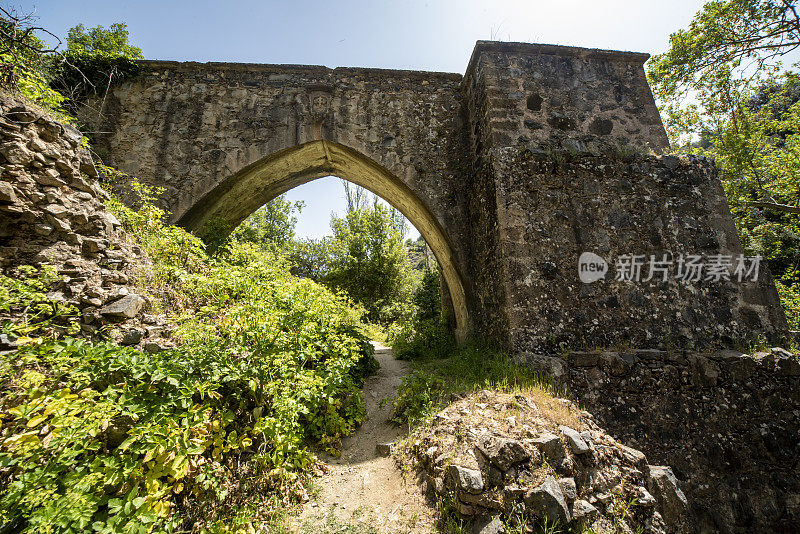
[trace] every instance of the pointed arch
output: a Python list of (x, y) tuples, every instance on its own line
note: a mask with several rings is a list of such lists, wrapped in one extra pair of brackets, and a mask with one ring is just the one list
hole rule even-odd
[(457, 341), (464, 342), (470, 330), (470, 321), (464, 287), (450, 240), (438, 220), (411, 189), (397, 177), (373, 160), (341, 144), (323, 140), (317, 140), (279, 151), (251, 164), (222, 182), (203, 197), (178, 220), (178, 224), (191, 230), (200, 230), (206, 221), (221, 218), (235, 227), (258, 208), (286, 191), (318, 178), (334, 175), (372, 191), (395, 207), (417, 228), (432, 250), (441, 268), (454, 307)]

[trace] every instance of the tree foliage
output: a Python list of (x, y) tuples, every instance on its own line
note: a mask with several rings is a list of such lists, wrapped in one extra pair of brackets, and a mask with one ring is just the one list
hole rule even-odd
[[(89, 29), (80, 24), (68, 31), (66, 51), (58, 50), (63, 43), (56, 35), (36, 25), (36, 19), (31, 15), (19, 15), (15, 12), (0, 7), (0, 85), (8, 89), (17, 90), (37, 104), (48, 109), (61, 119), (74, 123), (79, 99), (88, 95), (105, 96), (112, 84), (139, 72), (137, 60), (144, 58), (139, 48), (130, 44), (127, 26), (123, 23), (113, 23), (109, 29), (99, 26)], [(52, 48), (43, 39), (55, 40), (57, 44)]]
[(364, 202), (351, 204), (351, 209), (342, 217), (332, 217), (331, 226), (333, 233), (331, 242), (329, 272), (325, 278), (326, 284), (345, 291), (357, 302), (367, 309), (369, 320), (376, 322), (388, 322), (397, 318), (402, 314), (402, 307), (410, 301), (413, 283), (407, 250), (404, 244), (405, 222), (400, 213), (382, 204), (375, 198), (371, 206)]
[[(103, 100), (112, 85), (139, 72), (138, 60), (143, 59), (141, 49), (129, 43), (129, 33), (125, 23), (114, 23), (107, 29), (102, 26), (87, 29), (81, 24), (70, 29), (67, 38), (67, 49), (64, 54), (64, 60), (58, 64), (58, 68), (54, 71), (51, 83), (53, 87), (68, 98), (73, 112), (77, 110), (80, 101), (87, 96), (100, 96)], [(97, 112), (102, 113), (102, 102)]]
[(785, 55), (800, 47), (800, 24), (794, 0), (714, 0), (706, 3), (687, 29), (671, 35), (669, 51), (654, 57), (648, 65), (648, 76), (663, 112), (668, 133), (675, 149), (705, 155), (715, 159), (745, 251), (765, 257), (773, 273), (779, 280), (782, 299), (791, 323), (798, 324), (800, 311), (791, 296), (800, 290), (800, 136), (800, 88), (797, 75), (786, 69), (782, 62)]
[[(60, 56), (57, 50), (62, 43), (57, 36), (36, 25), (36, 19), (30, 14), (20, 15), (13, 11), (0, 7), (0, 87), (21, 93), (31, 101), (53, 112), (58, 118), (72, 122), (74, 119), (66, 114), (62, 107), (66, 97), (49, 86), (52, 75), (52, 58)], [(44, 42), (43, 37), (54, 38), (58, 44), (52, 48)]]
[(295, 238), (295, 229), (298, 217), (305, 204), (301, 201), (291, 202), (282, 194), (264, 205), (252, 214), (236, 228), (232, 232), (231, 236), (238, 241), (254, 243), (265, 248), (283, 248), (289, 245)]
[(99, 58), (125, 58), (133, 60), (144, 59), (140, 48), (129, 43), (129, 32), (125, 23), (114, 23), (107, 30), (102, 26), (87, 29), (83, 24), (79, 24), (69, 30), (67, 37), (68, 53), (75, 58), (81, 56)]
[(291, 251), (289, 257), (292, 263), (292, 274), (303, 277), (309, 278), (318, 282), (323, 282), (330, 272), (331, 254), (331, 241), (330, 237), (324, 237), (320, 239), (305, 239), (295, 240), (292, 244)]
[(651, 82), (662, 97), (683, 95), (709, 77), (713, 78), (721, 67), (735, 68), (750, 67), (757, 70), (773, 64), (783, 56), (800, 46), (800, 20), (793, 0), (714, 0), (706, 3), (687, 28), (670, 35), (670, 46), (668, 52), (654, 57), (648, 69)]
[(417, 308), (417, 319), (422, 320), (440, 319), (442, 314), (440, 288), (440, 274), (438, 269), (426, 269), (421, 282), (414, 293), (414, 303)]

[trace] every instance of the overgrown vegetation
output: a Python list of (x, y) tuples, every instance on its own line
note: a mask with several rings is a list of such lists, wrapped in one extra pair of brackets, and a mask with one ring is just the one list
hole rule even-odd
[(333, 217), (331, 223), (332, 232), (330, 267), (325, 283), (335, 288), (345, 291), (357, 302), (366, 308), (370, 321), (386, 324), (400, 319), (406, 311), (413, 292), (414, 281), (411, 274), (407, 250), (404, 245), (405, 222), (399, 212), (378, 202), (376, 197), (372, 206), (358, 206), (350, 210), (342, 217)]
[[(292, 265), (291, 269), (294, 274), (315, 280), (335, 291), (344, 292), (365, 310), (375, 336), (385, 338), (388, 332), (394, 336), (404, 327), (410, 325), (420, 305), (415, 299), (423, 278), (424, 269), (433, 272), (437, 267), (424, 242), (415, 244), (413, 254), (403, 239), (408, 230), (404, 217), (396, 210), (386, 205), (362, 188), (344, 182), (347, 211), (341, 216), (334, 214), (331, 218), (331, 236), (316, 240), (295, 238), (294, 229), (303, 203), (292, 203), (281, 196), (262, 207), (231, 232), (229, 228), (213, 228), (207, 235), (206, 241), (218, 247), (219, 236), (232, 242), (252, 242), (268, 252), (276, 252), (288, 258)], [(411, 257), (424, 249), (426, 263), (418, 262), (419, 269), (412, 268)], [(432, 298), (439, 302), (438, 274), (435, 278)]]
[[(51, 111), (57, 117), (72, 123), (75, 119), (65, 113), (62, 107), (66, 97), (49, 86), (52, 78), (52, 60), (61, 42), (53, 34), (36, 25), (33, 15), (19, 15), (0, 6), (0, 88), (19, 92), (33, 102)], [(55, 38), (58, 43), (53, 49), (41, 39), (40, 35)]]
[(403, 379), (394, 402), (394, 422), (411, 426), (428, 420), (452, 394), (467, 394), (482, 390), (526, 393), (534, 398), (551, 399), (558, 396), (565, 397), (565, 391), (533, 366), (518, 362), (501, 350), (475, 342), (462, 347), (453, 348), (445, 354), (425, 355), (412, 361), (414, 371)]
[(706, 3), (687, 29), (671, 35), (669, 51), (653, 58), (648, 65), (648, 76), (661, 107), (674, 149), (711, 156), (716, 162), (746, 254), (764, 256), (777, 282), (778, 289), (791, 329), (800, 328), (800, 190), (800, 86), (797, 73), (783, 64), (784, 57), (800, 45), (800, 21), (794, 3), (778, 0), (715, 0)]
[(151, 203), (152, 192), (139, 187), (144, 203), (135, 211), (112, 200), (110, 206), (154, 262), (145, 283), (178, 322), (179, 348), (152, 354), (107, 343), (94, 344), (56, 334), (57, 339), (34, 337), (39, 324), (65, 312), (44, 298), (49, 272), (23, 282), (2, 278), (0, 308), (15, 313), (16, 325), (4, 321), (3, 331), (17, 334), (21, 348), (0, 355), (0, 523), (15, 523), (26, 532), (125, 532), (226, 530), (239, 523), (265, 518), (276, 505), (276, 494), (286, 502), (303, 497), (302, 474), (314, 466), (313, 447), (335, 452), (342, 438), (364, 420), (364, 407), (359, 383), (377, 367), (357, 310), (349, 300), (310, 280), (290, 275), (288, 262), (251, 244), (232, 243), (220, 256), (209, 257), (202, 242), (183, 230), (163, 224), (164, 213)]
[[(102, 26), (87, 29), (81, 24), (70, 29), (66, 39), (67, 49), (60, 50), (63, 43), (59, 37), (35, 24), (35, 16), (19, 14), (12, 10), (0, 8), (0, 87), (19, 92), (31, 101), (50, 111), (57, 119), (76, 124), (79, 106), (86, 105), (85, 96), (100, 96), (100, 107), (95, 112), (100, 113), (111, 85), (139, 72), (137, 60), (144, 58), (140, 49), (129, 42), (129, 34), (125, 23), (114, 23), (107, 29)], [(45, 40), (54, 41), (54, 45), (47, 44)]]
[(455, 349), (455, 341), (442, 313), (440, 290), (440, 276), (438, 270), (425, 270), (421, 283), (416, 290), (413, 297), (414, 313), (411, 319), (398, 324), (390, 338), (396, 353), (396, 357), (400, 359), (412, 359), (424, 357), (444, 358)]

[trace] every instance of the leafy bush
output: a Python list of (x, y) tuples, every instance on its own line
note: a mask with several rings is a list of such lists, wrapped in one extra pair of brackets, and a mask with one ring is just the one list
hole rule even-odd
[(32, 266), (20, 266), (16, 278), (0, 275), (0, 320), (5, 319), (2, 323), (2, 332), (14, 337), (43, 336), (53, 337), (62, 334), (75, 334), (80, 330), (78, 320), (78, 310), (73, 306), (64, 302), (48, 299), (47, 293), (51, 285), (60, 278), (52, 266), (44, 265), (38, 269)]
[(791, 285), (786, 281), (782, 281), (776, 280), (775, 283), (781, 302), (783, 305), (790, 331), (791, 330), (800, 330), (800, 285)]
[(393, 403), (393, 412), (392, 421), (399, 424), (403, 424), (411, 426), (430, 417), (438, 406), (444, 389), (444, 382), (440, 379), (431, 374), (423, 372), (415, 372), (402, 378), (395, 397)]
[(397, 358), (407, 360), (426, 357), (443, 358), (450, 354), (455, 348), (455, 341), (448, 327), (441, 318), (430, 318), (432, 319), (419, 320), (412, 323), (407, 323), (393, 336), (392, 343)]
[[(182, 229), (164, 225), (164, 212), (152, 204), (153, 192), (139, 187), (142, 205), (135, 210), (110, 202), (124, 226), (153, 260), (152, 271), (144, 280), (177, 322), (180, 347), (153, 355), (107, 343), (20, 337), (21, 349), (0, 355), (0, 524), (14, 523), (25, 532), (126, 532), (223, 530), (242, 521), (241, 514), (252, 514), (263, 519), (274, 505), (276, 494), (302, 496), (302, 474), (314, 464), (313, 446), (336, 453), (341, 439), (364, 420), (365, 412), (359, 385), (377, 366), (361, 322), (361, 313), (349, 300), (312, 281), (290, 275), (288, 262), (252, 244), (234, 242), (215, 258), (208, 255), (202, 242)], [(57, 312), (46, 299), (47, 272), (33, 280), (0, 282), (0, 309), (17, 316), (29, 309), (29, 327)]]
[(342, 217), (333, 217), (331, 223), (333, 234), (329, 250), (330, 254), (329, 269), (323, 282), (330, 287), (346, 291), (355, 301), (367, 309), (369, 321), (386, 324), (401, 317), (410, 302), (414, 283), (407, 252), (403, 241), (404, 221), (399, 213), (375, 201), (372, 206), (353, 207)]
[(413, 298), (415, 313), (413, 319), (400, 322), (399, 327), (393, 330), (390, 335), (390, 340), (398, 358), (405, 360), (425, 357), (444, 358), (455, 350), (455, 341), (445, 320), (442, 316), (440, 289), (440, 280), (438, 270), (429, 270), (424, 271), (422, 282), (415, 292)]

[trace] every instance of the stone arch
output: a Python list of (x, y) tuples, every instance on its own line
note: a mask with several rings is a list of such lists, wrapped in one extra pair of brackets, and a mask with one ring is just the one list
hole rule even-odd
[(430, 247), (439, 264), (452, 301), (455, 318), (455, 335), (458, 342), (466, 341), (471, 325), (464, 286), (450, 239), (439, 221), (412, 190), (396, 176), (373, 160), (350, 148), (332, 141), (316, 140), (278, 151), (251, 164), (220, 183), (191, 207), (177, 222), (190, 230), (201, 231), (205, 222), (219, 217), (235, 227), (259, 207), (285, 192), (305, 183), (325, 176), (334, 175), (368, 189), (388, 202), (402, 213), (419, 231)]

